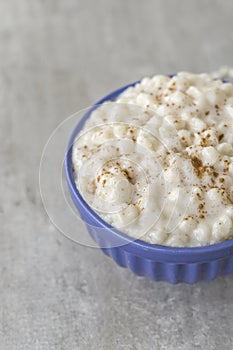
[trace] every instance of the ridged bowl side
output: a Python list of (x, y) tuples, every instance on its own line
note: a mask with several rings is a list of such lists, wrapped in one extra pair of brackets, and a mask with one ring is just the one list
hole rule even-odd
[(233, 272), (233, 256), (228, 257), (209, 262), (193, 263), (186, 263), (182, 264), (162, 262), (154, 260), (147, 259), (143, 257), (135, 255), (127, 251), (125, 246), (111, 247), (106, 247), (112, 243), (104, 240), (98, 236), (98, 230), (91, 230), (87, 227), (90, 235), (99, 245), (104, 254), (112, 258), (116, 263), (118, 265), (122, 267), (128, 268), (135, 274), (141, 276), (145, 276), (155, 281), (165, 281), (172, 284), (183, 283), (192, 284), (203, 280), (208, 281), (212, 280), (221, 275), (226, 275)]

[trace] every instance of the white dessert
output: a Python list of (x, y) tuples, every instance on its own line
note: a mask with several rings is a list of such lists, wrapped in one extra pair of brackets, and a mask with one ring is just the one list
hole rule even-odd
[(217, 243), (233, 237), (233, 90), (233, 84), (214, 79), (209, 74), (194, 74), (182, 72), (171, 78), (160, 75), (150, 78), (145, 78), (138, 84), (125, 90), (115, 102), (107, 102), (100, 106), (92, 113), (74, 142), (72, 157), (76, 186), (90, 207), (105, 221), (122, 232), (152, 244), (182, 247), (192, 247)]

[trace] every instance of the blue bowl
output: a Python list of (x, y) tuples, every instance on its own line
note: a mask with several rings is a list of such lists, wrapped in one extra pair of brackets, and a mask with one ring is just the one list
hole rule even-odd
[(73, 201), (86, 225), (88, 231), (90, 235), (97, 243), (102, 251), (108, 256), (112, 257), (117, 264), (123, 267), (127, 267), (136, 274), (146, 276), (156, 281), (166, 281), (173, 284), (181, 282), (192, 284), (201, 280), (212, 280), (221, 275), (226, 275), (233, 272), (233, 239), (220, 243), (208, 246), (189, 248), (179, 248), (154, 245), (139, 240), (135, 240), (115, 229), (101, 219), (89, 206), (84, 200), (76, 187), (72, 170), (72, 145), (75, 138), (82, 128), (85, 122), (92, 112), (101, 104), (107, 101), (113, 101), (127, 88), (135, 85), (137, 82), (127, 85), (111, 93), (99, 101), (87, 111), (75, 127), (69, 140), (65, 158), (65, 171), (68, 187)]

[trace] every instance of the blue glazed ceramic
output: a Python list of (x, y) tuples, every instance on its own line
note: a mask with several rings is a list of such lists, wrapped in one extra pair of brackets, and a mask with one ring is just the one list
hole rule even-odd
[(81, 218), (85, 221), (89, 234), (97, 243), (105, 254), (113, 259), (118, 265), (128, 268), (136, 274), (146, 276), (156, 281), (166, 281), (173, 284), (181, 282), (192, 284), (201, 280), (212, 280), (221, 275), (226, 275), (233, 272), (233, 239), (221, 243), (208, 246), (189, 248), (176, 248), (150, 244), (139, 240), (135, 240), (116, 230), (100, 218), (88, 205), (84, 200), (77, 189), (74, 180), (72, 170), (72, 162), (71, 158), (73, 141), (94, 109), (104, 102), (114, 99), (130, 86), (134, 86), (137, 82), (125, 86), (111, 93), (99, 101), (87, 111), (78, 123), (73, 131), (68, 144), (65, 160), (65, 170), (66, 178), (69, 190), (74, 203), (80, 214)]

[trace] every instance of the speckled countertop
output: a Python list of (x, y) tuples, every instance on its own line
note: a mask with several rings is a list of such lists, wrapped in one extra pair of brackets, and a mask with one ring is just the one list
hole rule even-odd
[[(109, 0), (92, 1), (60, 0), (0, 0), (0, 89), (0, 139), (1, 143), (0, 220), (1, 224), (0, 245), (0, 301), (0, 348), (4, 350), (64, 350), (167, 349), (183, 350), (200, 349), (233, 349), (233, 291), (233, 275), (208, 283), (199, 283), (193, 286), (183, 285), (171, 286), (165, 283), (155, 283), (118, 267), (98, 250), (81, 246), (64, 237), (51, 225), (41, 202), (38, 184), (38, 168), (43, 147), (54, 128), (68, 116), (92, 103), (111, 90), (144, 76), (160, 72), (168, 73), (180, 70), (205, 71), (215, 70), (221, 65), (233, 65), (233, 46), (232, 1), (202, 0), (117, 1)], [(58, 199), (56, 193), (51, 193), (55, 203)]]

